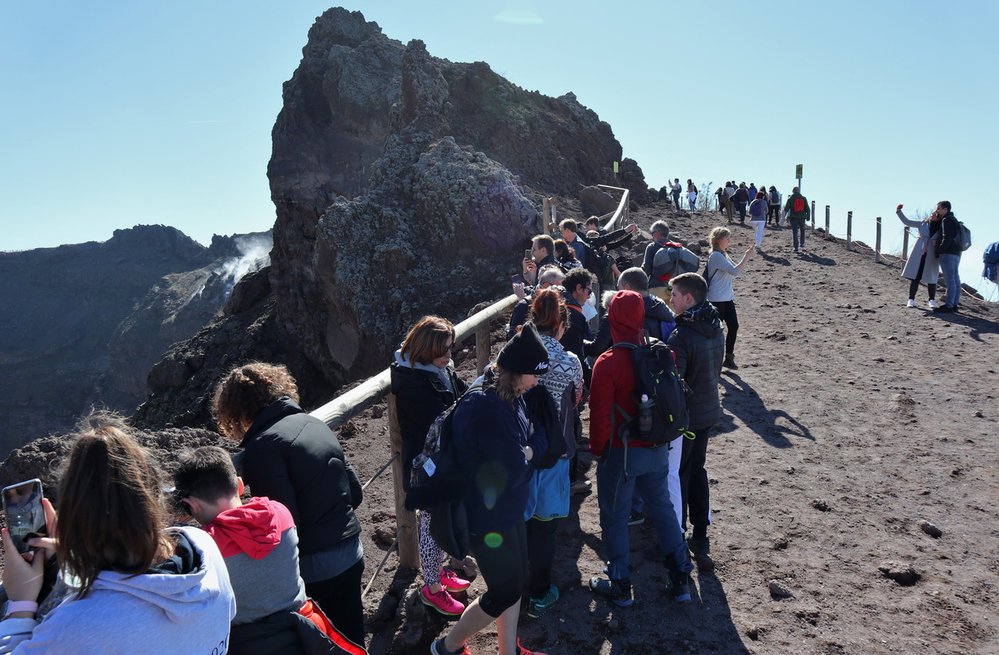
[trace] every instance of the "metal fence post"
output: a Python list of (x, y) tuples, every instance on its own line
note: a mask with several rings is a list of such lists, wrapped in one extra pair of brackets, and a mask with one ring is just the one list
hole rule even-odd
[(908, 259), (909, 235), (909, 231), (907, 227), (903, 229), (903, 240), (902, 255), (903, 259)]
[(882, 219), (879, 215), (876, 219), (876, 233), (875, 256), (875, 263), (882, 263), (881, 245), (882, 241)]
[(852, 242), (852, 224), (853, 212), (848, 210), (847, 221), (847, 228), (846, 243), (846, 247), (848, 251), (853, 251)]
[(831, 239), (830, 230), (830, 206), (826, 204), (825, 209), (825, 230), (826, 234), (825, 237), (827, 240)]
[(419, 569), (419, 554), (417, 521), (415, 513), (405, 508), (405, 493), (402, 482), (404, 473), (402, 436), (397, 417), (395, 395), (390, 393), (388, 399), (389, 434), (392, 453), (394, 457), (392, 464), (392, 472), (397, 528), (397, 540), (400, 566)]

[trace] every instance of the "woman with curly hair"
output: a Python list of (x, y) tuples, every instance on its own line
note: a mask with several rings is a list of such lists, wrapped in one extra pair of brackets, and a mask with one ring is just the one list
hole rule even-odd
[(298, 528), (301, 576), (305, 582), (306, 591), (342, 633), (357, 644), (364, 646), (364, 630), (360, 583), (364, 567), (363, 550), (359, 539), (360, 525), (354, 513), (362, 499), (361, 485), (333, 432), (320, 420), (307, 414), (298, 404), (299, 397), (296, 382), (284, 366), (253, 362), (233, 369), (218, 385), (213, 400), (213, 408), (220, 431), (228, 438), (239, 441), (242, 452), (237, 466), (254, 495), (278, 501), (289, 509)]

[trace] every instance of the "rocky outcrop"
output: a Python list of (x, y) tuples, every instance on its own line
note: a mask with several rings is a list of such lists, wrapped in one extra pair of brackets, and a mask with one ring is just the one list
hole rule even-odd
[(479, 62), (464, 65), (431, 56), (420, 40), (401, 45), (359, 14), (331, 8), (312, 26), (301, 64), (284, 89), (284, 105), (273, 131), (273, 153), (268, 172), (277, 213), (271, 274), (278, 323), (312, 362), (336, 382), (369, 374), (384, 366), (407, 324), (423, 313), (438, 312), (455, 318), (466, 307), (503, 290), (505, 274), (517, 263), (510, 255), (539, 227), (536, 220), (542, 194), (574, 195), (580, 184), (613, 182), (612, 161), (621, 161), (621, 148), (607, 125), (569, 93), (557, 99), (519, 88)]
[(115, 232), (110, 240), (0, 255), (0, 374), (6, 382), (0, 405), (0, 456), (28, 439), (70, 427), (90, 406), (103, 406), (129, 413), (147, 396), (145, 379), (150, 367), (173, 342), (189, 338), (208, 322), (228, 299), (236, 276), (261, 265), (271, 242), (268, 234), (218, 237), (208, 249), (174, 229), (162, 226), (139, 226)]

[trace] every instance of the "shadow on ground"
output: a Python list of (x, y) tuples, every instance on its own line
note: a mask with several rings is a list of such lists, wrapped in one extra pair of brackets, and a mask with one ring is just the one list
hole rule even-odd
[[(789, 437), (798, 437), (814, 441), (814, 437), (808, 428), (782, 409), (769, 409), (758, 393), (737, 374), (728, 370), (720, 379), (720, 383), (727, 393), (723, 401), (723, 409), (739, 419), (751, 430), (757, 434), (769, 445), (779, 448), (787, 448), (793, 445)], [(727, 432), (735, 429), (734, 422), (724, 414), (717, 432)]]

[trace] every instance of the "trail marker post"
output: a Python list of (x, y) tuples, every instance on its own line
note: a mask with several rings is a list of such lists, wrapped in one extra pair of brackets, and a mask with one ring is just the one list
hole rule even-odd
[(847, 219), (847, 228), (846, 243), (846, 247), (848, 251), (853, 251), (852, 240), (852, 226), (853, 212), (848, 210)]
[(801, 190), (801, 182), (803, 175), (803, 164), (796, 164), (796, 172), (795, 176), (797, 180), (797, 186), (800, 194)]
[(882, 219), (879, 215), (876, 219), (876, 232), (875, 255), (875, 263), (882, 263), (881, 245), (882, 241)]

